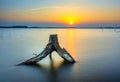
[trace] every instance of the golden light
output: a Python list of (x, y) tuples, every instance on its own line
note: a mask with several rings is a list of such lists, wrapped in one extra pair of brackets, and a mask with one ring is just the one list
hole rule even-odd
[(73, 22), (68, 23), (71, 25), (73, 25)]
[(79, 23), (80, 23), (80, 18), (76, 16), (72, 15), (74, 16), (70, 15), (72, 16), (68, 16), (64, 17), (63, 15), (62, 23), (63, 22), (68, 25), (72, 25), (70, 26), (75, 25)]

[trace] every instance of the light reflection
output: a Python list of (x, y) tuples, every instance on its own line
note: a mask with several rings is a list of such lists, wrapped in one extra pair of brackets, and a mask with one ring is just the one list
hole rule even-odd
[(70, 53), (73, 57), (74, 58), (76, 58), (75, 45), (75, 30), (71, 29), (69, 29), (68, 32), (68, 49)]
[[(59, 67), (56, 69), (55, 67), (55, 63), (56, 61), (52, 60), (54, 59), (52, 58), (49, 63), (48, 68), (43, 67), (46, 66), (40, 63), (39, 64), (37, 63), (38, 64), (29, 65), (29, 66), (37, 69), (42, 71), (43, 74), (41, 75), (45, 76), (44, 75), (49, 77), (47, 78), (49, 82), (57, 82), (60, 80), (58, 79), (62, 79), (59, 77), (64, 77), (62, 76), (69, 74), (70, 76), (73, 70), (74, 64), (69, 63), (64, 61), (58, 62), (60, 63), (57, 62), (57, 64), (59, 64)], [(65, 72), (63, 74), (63, 71), (67, 71)], [(45, 78), (41, 78), (43, 79)]]

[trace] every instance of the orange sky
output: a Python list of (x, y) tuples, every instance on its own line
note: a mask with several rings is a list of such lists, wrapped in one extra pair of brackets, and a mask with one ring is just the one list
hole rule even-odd
[[(62, 1), (50, 2), (54, 5), (49, 4), (49, 2), (44, 2), (44, 3), (41, 7), (41, 3), (37, 4), (38, 0), (36, 0), (36, 4), (35, 1), (32, 5), (32, 1), (31, 4), (27, 9), (24, 3), (23, 7), (24, 5), (25, 7), (21, 8), (22, 4), (19, 8), (16, 8), (11, 7), (11, 6), (14, 3), (11, 3), (10, 8), (6, 9), (3, 8), (0, 13), (0, 21), (10, 21), (27, 22), (44, 22), (59, 23), (70, 24), (72, 21), (73, 25), (75, 24), (92, 23), (109, 23), (113, 22), (117, 23), (120, 22), (120, 11), (118, 7), (119, 7), (117, 3), (118, 0), (114, 0), (114, 2), (113, 4), (112, 2), (113, 0), (104, 0), (106, 1), (101, 0), (101, 4), (99, 1), (97, 4), (96, 0), (90, 0), (92, 1), (87, 0), (85, 1), (81, 1), (75, 0), (75, 2), (72, 2), (71, 0), (67, 3), (62, 3)], [(34, 4), (39, 5), (36, 7), (31, 6)], [(111, 3), (108, 4), (107, 1), (111, 1)], [(65, 0), (67, 1), (69, 0)], [(17, 5), (15, 6), (17, 7)], [(61, 3), (63, 4), (60, 4)]]
[(87, 8), (89, 9), (84, 8), (74, 7), (54, 7), (50, 8), (46, 8), (45, 10), (41, 9), (37, 8), (39, 9), (31, 10), (33, 9), (29, 10), (27, 10), (21, 11), (23, 10), (17, 11), (10, 11), (8, 15), (8, 13), (4, 13), (4, 15), (2, 19), (6, 20), (21, 21), (37, 22), (53, 22), (68, 23), (72, 22), (77, 24), (78, 23), (93, 22), (120, 22), (120, 11), (114, 10), (113, 10), (106, 11), (106, 9), (102, 9), (102, 10), (93, 8), (95, 9)]

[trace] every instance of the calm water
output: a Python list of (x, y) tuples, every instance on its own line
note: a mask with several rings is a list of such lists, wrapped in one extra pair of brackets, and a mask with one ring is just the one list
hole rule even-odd
[[(0, 29), (0, 82), (120, 82), (120, 34), (119, 32), (115, 32), (114, 29), (103, 29), (105, 30), (97, 29)], [(60, 56), (55, 52), (51, 55), (53, 55), (53, 59), (51, 62), (48, 56), (37, 64), (30, 66), (16, 66), (16, 64), (18, 64), (34, 56), (33, 53), (39, 54), (45, 47), (48, 42), (49, 36), (51, 34), (58, 34), (59, 40), (60, 45), (68, 50), (68, 51), (73, 57), (76, 61), (76, 63), (74, 64), (66, 64)]]

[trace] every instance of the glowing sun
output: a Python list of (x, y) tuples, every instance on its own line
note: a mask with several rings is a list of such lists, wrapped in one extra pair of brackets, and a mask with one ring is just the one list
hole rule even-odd
[(70, 25), (73, 25), (73, 22), (69, 22)]

